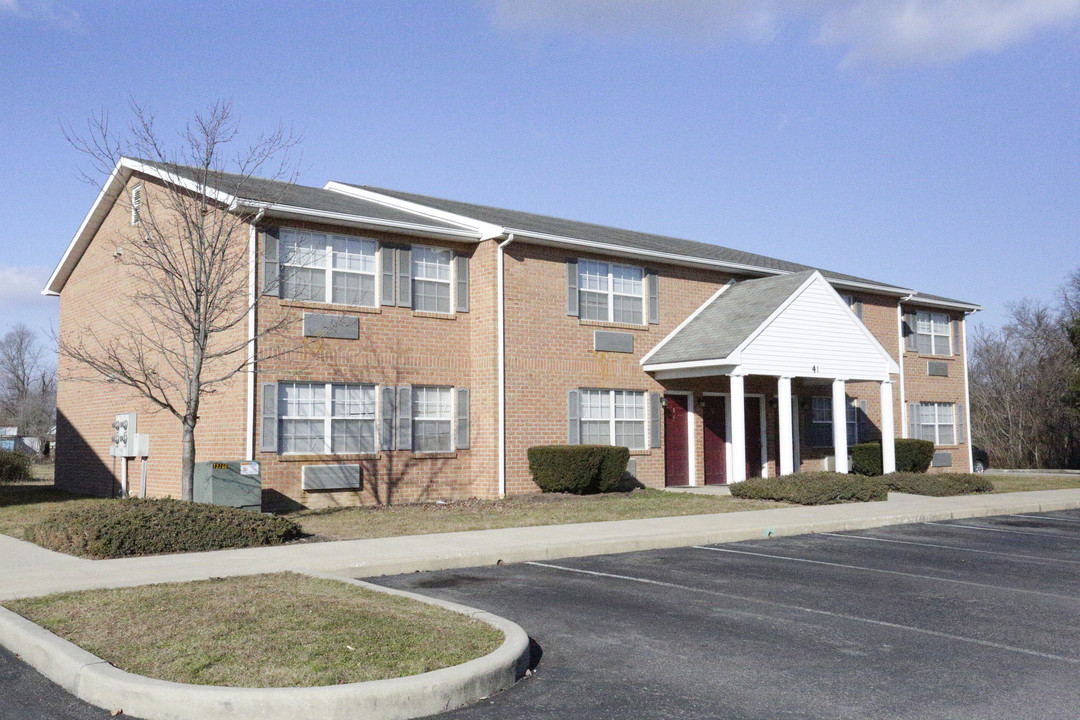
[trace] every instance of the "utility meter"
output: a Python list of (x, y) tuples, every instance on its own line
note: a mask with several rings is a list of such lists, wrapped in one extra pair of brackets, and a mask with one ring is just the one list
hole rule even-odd
[(113, 430), (112, 443), (110, 454), (119, 457), (135, 457), (137, 448), (136, 438), (137, 430), (137, 413), (121, 413), (116, 415), (112, 426)]

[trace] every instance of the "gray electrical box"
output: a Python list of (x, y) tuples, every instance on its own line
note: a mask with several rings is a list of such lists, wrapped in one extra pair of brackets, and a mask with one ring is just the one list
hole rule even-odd
[(261, 511), (261, 479), (259, 463), (254, 461), (220, 461), (195, 463), (193, 499), (196, 502)]

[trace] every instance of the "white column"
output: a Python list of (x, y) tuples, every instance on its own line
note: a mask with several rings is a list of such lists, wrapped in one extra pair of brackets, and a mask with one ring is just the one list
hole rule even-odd
[(786, 475), (794, 473), (792, 418), (791, 377), (780, 377), (778, 381), (778, 420), (779, 430), (778, 434), (779, 454), (779, 475)]
[(847, 401), (845, 389), (845, 381), (841, 379), (834, 379), (832, 386), (832, 411), (833, 443), (835, 454), (835, 467), (837, 473), (845, 473), (849, 472), (848, 461), (847, 428)]
[(732, 472), (728, 482), (740, 482), (746, 480), (746, 450), (744, 376), (733, 374), (730, 378), (731, 430), (731, 454)]
[(883, 381), (880, 385), (882, 463), (884, 473), (891, 473), (896, 471), (895, 454), (895, 435), (892, 381)]

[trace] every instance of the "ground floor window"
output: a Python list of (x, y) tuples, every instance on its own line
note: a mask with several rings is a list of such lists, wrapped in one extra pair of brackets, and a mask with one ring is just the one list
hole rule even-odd
[(375, 434), (376, 396), (375, 384), (358, 384), (290, 382), (278, 384), (278, 401), (280, 429), (280, 450), (284, 453), (374, 453), (376, 446)]
[(453, 422), (453, 387), (436, 387), (414, 386), (412, 390), (413, 451), (418, 452), (448, 452), (453, 450), (452, 426)]
[(927, 403), (918, 403), (917, 432), (913, 434), (920, 439), (933, 442), (937, 445), (956, 445), (956, 413), (954, 404), (937, 402)]
[[(833, 446), (832, 423), (832, 397), (811, 397), (810, 446), (826, 448)], [(847, 435), (847, 441), (849, 448), (858, 443), (858, 414), (857, 401), (848, 401), (846, 405)]]
[(580, 435), (582, 444), (593, 444), (623, 446), (632, 449), (646, 449), (646, 393), (642, 391), (583, 389), (581, 393)]

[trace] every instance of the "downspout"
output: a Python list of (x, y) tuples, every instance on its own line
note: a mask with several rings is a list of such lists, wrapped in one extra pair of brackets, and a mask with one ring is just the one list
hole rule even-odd
[(897, 306), (899, 366), (899, 391), (901, 428), (901, 438), (908, 438), (909, 430), (905, 386), (905, 378), (904, 357), (906, 346), (903, 331), (903, 320), (902, 303), (910, 300), (914, 294), (910, 294), (899, 300)]
[(965, 416), (966, 437), (968, 449), (968, 472), (972, 472), (974, 467), (971, 419), (971, 405), (969, 387), (968, 348), (966, 333), (966, 321), (968, 316), (966, 312), (962, 317), (961, 322), (961, 334), (963, 345), (964, 379), (965, 403)]
[(249, 240), (248, 244), (249, 266), (248, 288), (249, 292), (249, 307), (247, 321), (248, 344), (247, 365), (246, 429), (245, 436), (245, 460), (254, 460), (255, 392), (255, 369), (254, 365), (256, 354), (255, 342), (256, 330), (256, 318), (255, 305), (257, 296), (256, 291), (256, 225), (263, 216), (265, 211), (261, 209), (249, 223)]
[(515, 240), (514, 233), (508, 233), (504, 241), (497, 244), (497, 366), (498, 402), (498, 426), (497, 431), (498, 441), (498, 490), (500, 499), (506, 497), (506, 446), (505, 425), (506, 403), (505, 362), (505, 292), (504, 269), (504, 249)]

